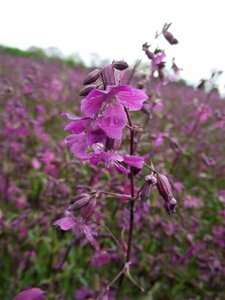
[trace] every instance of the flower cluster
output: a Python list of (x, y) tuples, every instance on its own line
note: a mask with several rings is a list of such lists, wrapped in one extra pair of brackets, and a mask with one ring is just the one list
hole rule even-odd
[[(72, 133), (66, 137), (65, 141), (70, 147), (71, 152), (77, 157), (83, 161), (88, 160), (94, 165), (103, 161), (108, 167), (113, 166), (125, 173), (129, 173), (129, 169), (125, 168), (123, 163), (141, 169), (144, 158), (132, 155), (120, 155), (117, 151), (122, 139), (123, 130), (127, 124), (127, 112), (140, 110), (144, 101), (148, 98), (144, 91), (132, 87), (128, 85), (119, 85), (124, 75), (124, 70), (127, 66), (126, 62), (120, 61), (108, 65), (100, 69), (97, 69), (88, 74), (84, 82), (85, 87), (80, 94), (86, 96), (81, 103), (81, 111), (84, 115), (80, 117), (67, 113), (61, 114), (70, 120), (70, 123), (64, 128)], [(96, 85), (92, 84), (97, 81)]]

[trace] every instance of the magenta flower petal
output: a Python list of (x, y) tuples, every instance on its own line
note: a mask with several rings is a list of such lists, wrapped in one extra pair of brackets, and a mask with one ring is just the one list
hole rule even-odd
[(89, 131), (86, 135), (86, 137), (88, 145), (92, 145), (96, 143), (103, 143), (106, 139), (106, 133), (100, 128), (96, 126), (96, 127)]
[(70, 217), (64, 217), (60, 219), (59, 219), (52, 224), (55, 226), (59, 226), (62, 230), (66, 231), (72, 229), (76, 223), (74, 218)]
[(138, 168), (138, 169), (142, 169), (143, 168), (144, 158), (142, 157), (136, 156), (126, 155), (128, 156), (124, 156), (124, 162), (131, 166)]
[(77, 157), (84, 160), (89, 159), (91, 155), (90, 153), (87, 153), (88, 147), (88, 142), (84, 133), (78, 134), (80, 135), (72, 134), (70, 135), (65, 138), (65, 142), (71, 146), (70, 149), (71, 152)]
[(118, 103), (114, 103), (116, 104), (112, 104), (108, 105), (103, 116), (99, 118), (99, 123), (100, 127), (104, 130), (107, 136), (114, 139), (121, 139), (122, 137), (122, 131), (126, 124), (126, 114), (122, 105)]
[(81, 118), (73, 114), (68, 113), (64, 112), (60, 114), (62, 115), (60, 116), (66, 117), (70, 120), (80, 120)]
[(86, 98), (82, 100), (81, 105), (81, 110), (85, 115), (89, 117), (93, 117), (95, 115), (100, 111), (102, 104), (106, 98), (108, 92), (100, 90), (95, 89), (91, 91)]
[(70, 131), (75, 134), (79, 134), (83, 132), (85, 128), (85, 120), (77, 120), (79, 121), (71, 122), (65, 126), (64, 130), (66, 130)]
[(124, 90), (118, 91), (117, 96), (117, 98), (121, 104), (122, 104), (128, 109), (132, 111), (136, 111), (141, 109), (143, 102), (148, 99), (148, 97), (144, 91), (130, 87), (127, 86), (127, 90)]
[(26, 290), (19, 293), (13, 300), (43, 300), (47, 299), (43, 296), (44, 291), (40, 290), (42, 289), (36, 288), (32, 288), (27, 290)]
[(82, 227), (84, 233), (86, 237), (93, 246), (94, 243), (94, 239), (92, 231), (87, 225), (83, 224)]
[(115, 162), (114, 165), (116, 168), (117, 169), (121, 172), (127, 174), (131, 173), (130, 172), (130, 170), (126, 168), (117, 162)]

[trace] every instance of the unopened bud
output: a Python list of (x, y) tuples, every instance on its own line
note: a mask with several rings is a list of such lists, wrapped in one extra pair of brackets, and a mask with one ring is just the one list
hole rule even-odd
[(172, 191), (172, 189), (168, 179), (165, 175), (161, 174), (158, 174), (157, 179), (157, 188), (160, 194), (164, 199), (165, 200), (167, 200), (168, 197), (172, 197), (173, 196)]
[(177, 203), (176, 199), (173, 197), (172, 190), (171, 186), (168, 179), (165, 175), (161, 174), (158, 174), (157, 179), (157, 187), (160, 194), (163, 198), (165, 202), (165, 208), (169, 215), (174, 214)]
[(154, 185), (158, 184), (157, 183), (157, 178), (152, 174), (147, 175), (145, 177), (145, 181), (150, 183)]
[(178, 40), (169, 32), (167, 30), (164, 34), (165, 39), (172, 45), (178, 44)]
[(182, 151), (181, 147), (179, 145), (178, 141), (176, 139), (172, 138), (170, 138), (169, 143), (170, 141), (170, 145), (173, 150), (178, 153), (181, 153)]
[(155, 56), (154, 55), (151, 51), (147, 50), (145, 50), (145, 52), (148, 58), (152, 60), (152, 58), (153, 60)]
[(127, 68), (129, 67), (127, 63), (124, 61), (113, 61), (113, 63), (112, 64), (115, 69), (123, 71), (122, 70), (128, 69)]
[(105, 90), (107, 86), (115, 86), (116, 84), (115, 76), (114, 71), (113, 65), (111, 64), (104, 66), (101, 73), (101, 75), (104, 87)]
[(144, 202), (148, 200), (150, 196), (151, 191), (154, 185), (156, 185), (157, 181), (157, 178), (152, 174), (150, 174), (145, 176), (145, 182), (142, 189), (141, 194), (141, 202)]
[(73, 201), (72, 205), (67, 209), (70, 210), (68, 211), (77, 210), (88, 204), (89, 201), (91, 200), (90, 195), (83, 193), (79, 195), (74, 198)]
[(140, 195), (141, 202), (144, 202), (148, 200), (150, 196), (150, 193), (152, 189), (153, 185), (151, 183), (147, 182), (145, 182), (141, 192), (141, 197)]
[(87, 85), (95, 82), (99, 77), (102, 71), (102, 70), (103, 69), (99, 68), (94, 70), (88, 74), (83, 82), (83, 85)]
[(170, 215), (175, 213), (175, 210), (177, 203), (176, 199), (173, 197), (171, 199), (170, 197), (166, 203), (165, 201), (165, 206), (164, 204), (166, 210), (168, 213)]
[(91, 91), (97, 87), (97, 85), (89, 85), (85, 87), (80, 91), (79, 96), (87, 96)]
[(90, 218), (93, 213), (94, 213), (96, 205), (96, 199), (94, 196), (89, 202), (88, 204), (82, 207), (80, 212), (82, 216), (86, 219)]
[(169, 26), (170, 28), (171, 23), (169, 24), (166, 23), (163, 28), (163, 31), (162, 31), (165, 38), (168, 42), (172, 45), (178, 44), (178, 40), (169, 32), (168, 31)]

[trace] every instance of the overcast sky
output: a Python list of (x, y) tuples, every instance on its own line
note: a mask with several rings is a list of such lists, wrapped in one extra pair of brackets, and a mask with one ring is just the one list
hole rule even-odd
[[(186, 1), (178, 0), (163, 0), (159, 1), (143, 0), (119, 0), (85, 0), (10, 0), (0, 0), (0, 44), (26, 49), (32, 46), (44, 48), (57, 47), (66, 55), (77, 52), (83, 60), (88, 63), (91, 61), (91, 52), (99, 55), (101, 59), (124, 59), (130, 64), (137, 59), (147, 61), (141, 47), (144, 42), (151, 43), (156, 31), (160, 31), (164, 23), (172, 22), (171, 31), (179, 41), (179, 45), (171, 46), (167, 42), (158, 43), (168, 53), (169, 57), (175, 57), (178, 65), (183, 68), (182, 76), (191, 82), (197, 83), (200, 79), (209, 77), (212, 70), (225, 70), (225, 29), (224, 0), (204, 1), (190, 0)], [(225, 75), (220, 79), (220, 85), (224, 91)]]

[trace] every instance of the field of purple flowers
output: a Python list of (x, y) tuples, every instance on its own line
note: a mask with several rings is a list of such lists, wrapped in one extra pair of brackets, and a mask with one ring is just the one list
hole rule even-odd
[[(155, 65), (157, 76), (152, 76), (142, 70), (138, 71), (139, 66), (126, 70), (126, 62), (116, 62), (86, 75), (91, 71), (81, 67), (71, 68), (59, 60), (49, 61), (5, 55), (0, 55), (0, 283), (0, 299), (5, 300), (13, 299), (21, 291), (33, 288), (33, 296), (22, 296), (15, 299), (117, 299), (163, 300), (167, 299), (212, 300), (225, 300), (224, 280), (225, 275), (225, 102), (214, 88), (205, 89), (204, 82), (197, 88), (178, 82), (165, 81), (163, 71), (164, 52), (151, 53), (146, 43), (142, 48)], [(92, 84), (101, 74), (104, 88), (97, 90), (102, 83), (83, 89), (82, 82)], [(133, 200), (133, 240), (129, 242), (131, 209), (129, 205)], [(104, 100), (106, 104), (104, 113), (96, 118), (97, 111)], [(116, 70), (117, 81), (111, 82), (109, 68)], [(114, 103), (111, 99), (112, 94), (117, 95), (120, 102)], [(108, 119), (112, 114), (115, 121), (113, 129)], [(93, 96), (100, 102), (93, 106)], [(91, 144), (94, 154), (88, 150)]]

